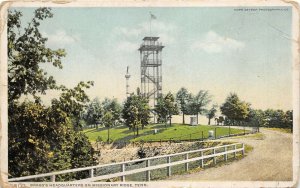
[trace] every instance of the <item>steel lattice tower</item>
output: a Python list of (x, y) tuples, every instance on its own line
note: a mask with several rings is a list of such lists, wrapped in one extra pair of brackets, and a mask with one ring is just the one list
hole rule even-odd
[(161, 57), (162, 49), (165, 47), (159, 42), (158, 41), (159, 37), (144, 37), (143, 42), (140, 46), (139, 50), (140, 52), (141, 68), (140, 66), (141, 72), (141, 94), (149, 99), (150, 106), (153, 107), (156, 105), (156, 100), (160, 95), (161, 97), (162, 89), (162, 61)]

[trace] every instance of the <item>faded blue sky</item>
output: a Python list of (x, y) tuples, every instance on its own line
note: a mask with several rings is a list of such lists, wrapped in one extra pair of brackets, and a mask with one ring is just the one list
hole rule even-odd
[[(125, 77), (126, 67), (130, 66), (130, 90), (134, 91), (140, 84), (140, 64), (138, 48), (144, 36), (149, 36), (149, 11), (158, 18), (152, 21), (152, 35), (160, 37), (160, 41), (166, 46), (163, 50), (163, 93), (171, 92), (175, 93), (183, 86), (195, 94), (201, 89), (209, 90), (214, 97), (214, 103), (221, 105), (230, 92), (236, 92), (241, 99), (251, 103), (253, 108), (273, 108), (292, 109), (292, 69), (291, 46), (291, 8), (281, 6), (282, 10), (235, 11), (234, 8), (211, 8), (195, 7), (193, 8), (53, 8), (54, 17), (45, 21), (41, 26), (42, 33), (49, 38), (48, 46), (55, 48), (65, 48), (68, 56), (63, 60), (64, 68), (60, 70), (46, 66), (47, 71), (54, 76), (59, 83), (72, 87), (81, 80), (95, 80), (95, 86), (87, 92), (92, 98), (98, 96), (101, 100), (105, 97), (116, 97), (122, 102), (125, 98)], [(22, 8), (25, 20), (31, 17), (34, 9), (28, 8)]]

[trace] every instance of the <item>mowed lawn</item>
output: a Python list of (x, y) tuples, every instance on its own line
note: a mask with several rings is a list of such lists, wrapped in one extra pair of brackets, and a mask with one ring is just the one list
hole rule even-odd
[[(137, 137), (133, 135), (133, 131), (128, 129), (130, 128), (125, 126), (121, 126), (115, 127), (110, 129), (110, 139), (115, 142), (132, 141), (149, 141), (153, 140), (160, 141), (160, 140), (165, 141), (172, 139), (173, 140), (181, 140), (198, 139), (202, 139), (202, 133), (203, 131), (203, 137), (207, 138), (209, 134), (208, 131), (211, 130), (216, 131), (216, 136), (219, 137), (225, 135), (229, 135), (229, 129), (227, 126), (221, 127), (212, 126), (204, 125), (193, 126), (180, 124), (176, 124), (168, 125), (166, 128), (164, 124), (151, 124), (142, 129), (139, 130), (139, 136)], [(101, 127), (97, 130), (94, 128), (89, 129), (85, 129), (83, 132), (87, 135), (90, 141), (95, 142), (97, 139), (97, 137), (101, 137), (102, 140), (105, 141), (107, 140), (107, 128)], [(244, 130), (240, 129), (236, 129), (230, 128), (230, 134), (244, 133)], [(157, 134), (153, 134), (155, 129), (157, 129)]]

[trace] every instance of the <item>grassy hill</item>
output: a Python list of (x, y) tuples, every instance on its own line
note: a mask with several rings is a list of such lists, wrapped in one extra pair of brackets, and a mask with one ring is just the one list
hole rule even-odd
[[(133, 136), (133, 131), (128, 129), (129, 128), (125, 126), (121, 126), (115, 127), (110, 129), (110, 138), (114, 141), (120, 142), (124, 141), (128, 142), (129, 141), (149, 141), (153, 140), (160, 141), (160, 140), (165, 141), (172, 139), (173, 140), (181, 140), (198, 139), (202, 139), (202, 130), (204, 138), (208, 138), (208, 131), (216, 129), (217, 137), (229, 134), (229, 127), (220, 127), (204, 125), (193, 126), (180, 124), (173, 124), (170, 126), (165, 127), (165, 124), (151, 124), (144, 128), (139, 130), (139, 136), (137, 137)], [(85, 129), (83, 132), (88, 136), (89, 140), (93, 142), (95, 141), (99, 135), (103, 141), (107, 141), (107, 128), (102, 127), (97, 130), (95, 128), (89, 129)], [(243, 133), (244, 131), (241, 129), (235, 129), (231, 128), (230, 131), (231, 134)], [(155, 129), (157, 129), (157, 134), (153, 134)]]

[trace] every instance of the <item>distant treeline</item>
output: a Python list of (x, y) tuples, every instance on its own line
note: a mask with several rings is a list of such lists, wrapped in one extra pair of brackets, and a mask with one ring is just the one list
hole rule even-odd
[(229, 118), (225, 117), (226, 118), (222, 117), (216, 118), (219, 119), (224, 119), (222, 123), (222, 120), (219, 123), (222, 125), (231, 125), (256, 127), (258, 126), (262, 127), (277, 128), (287, 128), (292, 129), (293, 123), (293, 112), (292, 110), (284, 111), (279, 109), (275, 110), (273, 109), (261, 110), (251, 109), (248, 116), (245, 120), (241, 122), (236, 120), (230, 120)]
[(249, 116), (249, 117), (246, 121), (247, 124), (251, 126), (255, 126), (255, 124), (258, 124), (260, 126), (266, 127), (285, 128), (292, 128), (293, 124), (293, 111), (291, 110), (286, 111), (280, 110), (266, 109), (268, 110), (251, 110)]

